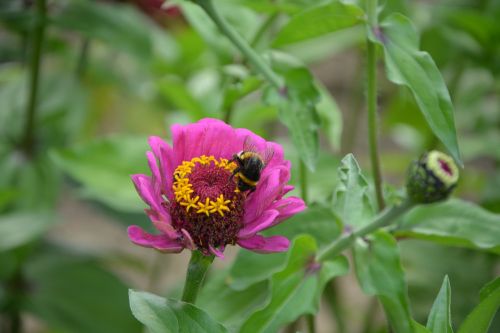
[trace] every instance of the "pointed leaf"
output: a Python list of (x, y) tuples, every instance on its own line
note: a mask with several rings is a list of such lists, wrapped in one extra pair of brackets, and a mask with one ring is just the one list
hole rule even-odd
[(147, 292), (140, 292), (129, 289), (129, 295), (130, 305), (133, 315), (153, 333), (175, 333), (179, 332), (190, 333), (206, 333), (204, 332), (222, 333), (227, 331), (223, 326), (215, 321), (203, 311), (192, 304), (172, 299), (166, 299)]
[(430, 127), (458, 163), (462, 164), (458, 145), (453, 112), (453, 106), (445, 83), (436, 65), (428, 53), (419, 50), (418, 36), (410, 20), (405, 16), (398, 14), (389, 15), (381, 24), (380, 30), (375, 32), (370, 38), (381, 45), (384, 49), (386, 69), (388, 78), (396, 84), (406, 86), (411, 90), (420, 109)]
[(319, 139), (318, 135), (319, 125), (319, 117), (315, 106), (319, 100), (320, 96), (318, 91), (315, 86), (313, 78), (310, 72), (305, 68), (295, 68), (287, 71), (284, 75), (286, 86), (286, 93), (280, 92), (273, 88), (268, 89), (264, 95), (264, 99), (268, 104), (276, 106), (279, 110), (279, 118), (288, 129), (293, 142), (301, 159), (310, 170), (314, 172), (319, 153)]
[(323, 262), (318, 268), (313, 261), (317, 249), (313, 238), (309, 236), (301, 236), (296, 239), (289, 254), (287, 266), (281, 271), (273, 275), (271, 282), (271, 294), (268, 304), (262, 309), (254, 313), (242, 326), (241, 333), (273, 333), (279, 331), (279, 328), (306, 313), (315, 314), (318, 310), (320, 297), (326, 283), (335, 276), (347, 273), (348, 265), (345, 257), (338, 257), (332, 261)]
[(395, 234), (401, 237), (407, 236), (425, 239), (445, 244), (478, 248), (491, 250), (500, 254), (500, 214), (494, 214), (472, 203), (456, 199), (452, 199), (445, 202), (417, 207), (404, 216)]
[(466, 318), (459, 329), (458, 333), (487, 333), (492, 320), (500, 305), (500, 278), (497, 278), (486, 285), (480, 292), (480, 302)]
[(278, 34), (274, 42), (274, 46), (279, 46), (314, 38), (329, 33), (353, 26), (363, 21), (364, 17), (364, 13), (361, 8), (353, 4), (349, 4), (338, 1), (332, 1), (326, 4), (311, 8), (296, 15), (286, 24)]
[(374, 213), (374, 209), (369, 196), (369, 185), (362, 173), (360, 168), (355, 158), (352, 154), (348, 154), (342, 159), (341, 164), (337, 170), (339, 181), (334, 193), (333, 204), (334, 210), (341, 218), (343, 223), (347, 225), (359, 227), (369, 222)]
[(442, 286), (437, 296), (431, 309), (426, 327), (433, 333), (453, 333), (451, 318), (450, 303), (451, 305), (451, 290), (449, 281), (448, 276), (445, 276)]
[(407, 289), (404, 272), (401, 266), (398, 246), (394, 238), (388, 233), (384, 231), (378, 231), (366, 242), (362, 240), (358, 241), (354, 248), (354, 259), (357, 278), (364, 292), (370, 295), (376, 295), (380, 300), (395, 332), (399, 333), (414, 332), (413, 321), (411, 317)]

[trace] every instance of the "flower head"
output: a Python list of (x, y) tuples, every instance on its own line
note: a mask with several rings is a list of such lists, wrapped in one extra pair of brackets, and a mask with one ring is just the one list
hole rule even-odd
[[(290, 161), (284, 160), (282, 146), (272, 142), (268, 142), (246, 129), (235, 129), (221, 121), (213, 119), (204, 119), (196, 123), (185, 126), (177, 125), (172, 126), (173, 143), (172, 147), (158, 137), (150, 137), (149, 141), (152, 151), (147, 152), (148, 163), (151, 170), (152, 176), (140, 174), (132, 175), (132, 179), (139, 194), (149, 208), (145, 210), (159, 234), (150, 234), (137, 226), (130, 226), (128, 230), (129, 238), (136, 244), (166, 252), (179, 252), (186, 248), (193, 250), (197, 249), (206, 254), (214, 254), (222, 258), (225, 246), (237, 244), (244, 248), (257, 252), (264, 253), (286, 251), (290, 242), (283, 236), (264, 237), (258, 234), (306, 208), (302, 198), (283, 196), (294, 188), (287, 184), (290, 177)], [(250, 139), (259, 151), (273, 150), (274, 154), (263, 170), (254, 192), (238, 190), (238, 182), (237, 164), (232, 160), (234, 155), (242, 150), (244, 141)]]
[(430, 203), (440, 201), (446, 199), (455, 187), (457, 183), (459, 175), (458, 168), (451, 157), (439, 151), (431, 151), (422, 155), (418, 160), (413, 162), (409, 169), (407, 179), (407, 192), (410, 199), (417, 203)]

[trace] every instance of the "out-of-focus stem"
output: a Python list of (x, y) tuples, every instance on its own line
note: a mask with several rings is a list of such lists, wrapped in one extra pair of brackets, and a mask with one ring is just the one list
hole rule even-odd
[(78, 57), (78, 61), (76, 69), (76, 74), (77, 78), (81, 79), (84, 76), (88, 61), (88, 57), (90, 49), (90, 42), (89, 38), (83, 38), (82, 43), (80, 48), (80, 52)]
[(36, 0), (36, 18), (32, 33), (32, 46), (30, 62), (30, 79), (28, 101), (26, 109), (26, 120), (22, 145), (24, 152), (28, 155), (32, 155), (34, 147), (35, 129), (35, 115), (37, 103), (37, 98), (39, 82), (39, 77), (40, 63), (44, 36), (46, 16), (46, 0)]
[(311, 314), (309, 314), (305, 316), (306, 318), (308, 330), (309, 333), (316, 333), (315, 316)]
[(344, 312), (339, 298), (337, 285), (336, 280), (332, 280), (331, 282), (326, 285), (324, 296), (330, 307), (332, 311), (333, 317), (335, 318), (337, 329), (337, 333), (346, 333), (344, 317)]
[(300, 172), (300, 182), (301, 196), (305, 203), (308, 203), (308, 196), (307, 171), (308, 173), (307, 168), (304, 162), (301, 160), (299, 164)]
[[(378, 149), (378, 144), (377, 131), (378, 127), (377, 120), (377, 88), (376, 47), (375, 43), (367, 38), (367, 98), (368, 120), (368, 129), (369, 141), (370, 157), (378, 207), (381, 211), (385, 206), (382, 188), (382, 181)], [(367, 0), (367, 9), (368, 23), (371, 29), (375, 29), (377, 26), (377, 0)]]
[(218, 27), (223, 34), (238, 48), (258, 72), (264, 76), (269, 83), (279, 90), (283, 88), (283, 86), (281, 78), (275, 74), (271, 68), (253, 48), (249, 44), (245, 39), (236, 32), (220, 14), (213, 5), (212, 0), (191, 0), (204, 9), (207, 14)]

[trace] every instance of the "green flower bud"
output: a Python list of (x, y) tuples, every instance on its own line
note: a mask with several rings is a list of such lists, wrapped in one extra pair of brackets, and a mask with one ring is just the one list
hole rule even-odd
[(431, 151), (422, 155), (419, 160), (413, 162), (410, 166), (408, 172), (406, 185), (408, 197), (416, 203), (430, 203), (445, 200), (456, 186), (459, 176), (458, 168), (451, 157), (439, 151)]

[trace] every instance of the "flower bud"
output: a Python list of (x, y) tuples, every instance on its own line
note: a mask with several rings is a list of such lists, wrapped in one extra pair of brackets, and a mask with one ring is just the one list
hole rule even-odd
[(441, 152), (435, 150), (424, 154), (416, 161), (411, 164), (408, 171), (406, 188), (408, 196), (414, 203), (431, 203), (445, 200), (456, 186), (459, 176), (458, 168), (451, 157)]

